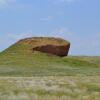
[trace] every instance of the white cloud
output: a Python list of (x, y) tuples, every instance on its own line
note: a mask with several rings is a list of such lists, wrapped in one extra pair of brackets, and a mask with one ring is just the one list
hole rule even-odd
[[(60, 2), (73, 2), (77, 0), (75, 0), (58, 0)], [(57, 0), (56, 0), (56, 1), (57, 1)]]
[(61, 28), (57, 28), (55, 29), (51, 32), (43, 34), (43, 33), (34, 34), (30, 31), (26, 32), (13, 34), (14, 33), (7, 34), (4, 36), (0, 37), (1, 38), (0, 41), (0, 50), (4, 50), (6, 48), (10, 45), (21, 39), (28, 37), (32, 37), (33, 35), (36, 36), (43, 36), (58, 37), (63, 38), (70, 41), (71, 45), (70, 52), (71, 55), (100, 55), (100, 33), (90, 34), (84, 34), (84, 35), (71, 32), (70, 30), (69, 32), (69, 29), (65, 27), (59, 27)]
[(27, 32), (23, 33), (25, 32), (22, 33), (10, 34), (7, 35), (8, 38), (14, 40), (12, 41), (16, 41), (22, 39), (26, 37), (32, 37), (33, 33), (32, 35), (32, 32), (28, 31), (30, 32)]
[(53, 19), (53, 16), (46, 16), (48, 17), (40, 18), (41, 21), (48, 21)]
[(49, 36), (53, 36), (62, 38), (66, 40), (70, 41), (71, 45), (70, 52), (71, 55), (100, 55), (99, 50), (100, 52), (100, 33), (90, 34), (84, 34), (84, 35), (71, 32), (68, 28), (64, 27), (60, 27), (62, 28), (58, 28), (54, 30), (48, 34), (46, 35)]
[(24, 38), (28, 37), (32, 37), (33, 35), (31, 31), (28, 32), (18, 33), (13, 34), (15, 33), (10, 33), (2, 36), (1, 38), (0, 36), (0, 51), (2, 51), (17, 41)]
[(0, 0), (0, 6), (7, 6), (8, 5), (16, 2), (16, 0)]
[(51, 1), (56, 4), (57, 3), (72, 3), (80, 0), (48, 0)]
[(68, 38), (71, 43), (71, 54), (80, 55), (98, 55), (99, 54), (100, 56), (99, 50), (100, 52), (100, 47), (99, 49), (100, 45), (100, 34), (99, 33), (93, 34), (86, 34), (84, 35), (72, 33), (74, 34), (68, 37)]
[(48, 35), (57, 37), (66, 38), (68, 36), (72, 35), (72, 33), (68, 30), (69, 29), (65, 27), (61, 27), (59, 28), (58, 28), (52, 31), (52, 32)]

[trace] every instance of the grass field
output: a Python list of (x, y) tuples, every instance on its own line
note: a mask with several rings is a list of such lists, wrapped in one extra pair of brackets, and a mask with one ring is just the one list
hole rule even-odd
[(100, 77), (98, 76), (66, 76), (62, 77), (58, 76), (45, 76), (43, 77), (0, 77), (0, 100), (100, 100)]
[(4, 52), (0, 53), (0, 76), (27, 76), (25, 77), (34, 76), (53, 76), (51, 75), (58, 76), (66, 76), (88, 75), (100, 75), (100, 57), (79, 57), (71, 56), (65, 57), (63, 58), (47, 54), (38, 52), (32, 52), (27, 49), (28, 47), (21, 45), (17, 45), (17, 44), (12, 46), (6, 50)]
[(3, 76), (46, 76), (44, 75), (49, 76), (55, 75), (58, 76), (63, 76), (68, 75), (66, 76), (75, 75), (73, 76), (78, 75), (100, 75), (100, 65), (98, 61), (97, 60), (97, 64), (96, 61), (92, 62), (85, 59), (85, 61), (83, 58), (79, 59), (78, 57), (78, 59), (74, 57), (70, 57), (69, 55), (69, 57), (61, 58), (52, 56), (39, 53), (40, 54), (22, 55), (15, 56), (11, 55), (5, 55), (4, 57), (4, 55), (0, 57), (0, 75)]
[(80, 56), (73, 56), (63, 57), (63, 58), (55, 56), (48, 54), (37, 52), (33, 52), (29, 51), (28, 46), (16, 44), (11, 46), (11, 47), (0, 53), (0, 100), (100, 100), (100, 56), (96, 57)]

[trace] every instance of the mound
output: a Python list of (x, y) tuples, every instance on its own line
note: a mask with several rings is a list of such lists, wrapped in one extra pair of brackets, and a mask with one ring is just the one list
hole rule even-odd
[(24, 45), (29, 47), (29, 50), (33, 51), (31, 52), (38, 51), (51, 54), (63, 57), (64, 56), (68, 55), (68, 52), (70, 47), (70, 43), (69, 42), (64, 40), (60, 38), (45, 37), (32, 37), (34, 38), (29, 38), (23, 39), (19, 41), (18, 40), (18, 44)]
[[(100, 57), (87, 57), (85, 58), (81, 56), (77, 57), (78, 56), (73, 57), (75, 56), (60, 57), (56, 56), (49, 56), (48, 54), (39, 52), (34, 52), (35, 50), (32, 49), (38, 49), (38, 51), (42, 48), (42, 51), (44, 47), (46, 51), (47, 50), (51, 48), (52, 48), (54, 53), (55, 53), (56, 49), (54, 48), (60, 48), (60, 52), (62, 50), (65, 50), (65, 48), (63, 49), (62, 46), (65, 46), (69, 44), (69, 42), (67, 42), (64, 40), (57, 38), (27, 38), (29, 39), (24, 39), (19, 41), (2, 52), (0, 54), (0, 76), (11, 76), (13, 77), (18, 76), (22, 77), (23, 76), (29, 77), (38, 76), (71, 76), (92, 75), (100, 75)], [(42, 52), (44, 52), (43, 50)], [(61, 49), (60, 47), (61, 46)], [(66, 50), (67, 52), (67, 49)]]

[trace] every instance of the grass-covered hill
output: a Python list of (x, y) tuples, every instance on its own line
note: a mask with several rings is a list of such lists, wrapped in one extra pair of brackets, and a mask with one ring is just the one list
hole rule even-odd
[[(100, 75), (100, 57), (91, 57), (73, 56), (59, 57), (52, 55), (44, 53), (42, 53), (37, 51), (33, 52), (29, 49), (33, 43), (30, 45), (25, 45), (29, 43), (28, 42), (23, 40), (21, 40), (8, 48), (2, 52), (0, 54), (0, 76), (54, 76), (52, 75), (58, 76), (71, 75), (69, 76), (82, 75)], [(66, 41), (59, 40), (59, 43), (64, 44), (65, 42)], [(48, 38), (46, 38), (46, 42), (44, 39), (44, 43), (47, 43)], [(53, 39), (54, 44), (56, 43), (55, 39)], [(39, 43), (41, 43), (40, 41)]]

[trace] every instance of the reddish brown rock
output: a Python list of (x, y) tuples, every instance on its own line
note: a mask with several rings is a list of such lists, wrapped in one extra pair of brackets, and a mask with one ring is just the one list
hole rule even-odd
[(69, 47), (70, 49), (70, 44), (68, 45), (61, 46), (47, 45), (33, 48), (33, 51), (38, 51), (51, 54), (63, 57), (63, 56), (67, 56), (68, 55)]
[(63, 56), (67, 56), (69, 51), (70, 45), (70, 43), (69, 42), (65, 40), (60, 38), (48, 37), (31, 37), (33, 38), (29, 38), (23, 39), (18, 42), (20, 45), (25, 45), (23, 46), (27, 47), (27, 52), (31, 52), (38, 51), (46, 53), (55, 55), (63, 57)]

